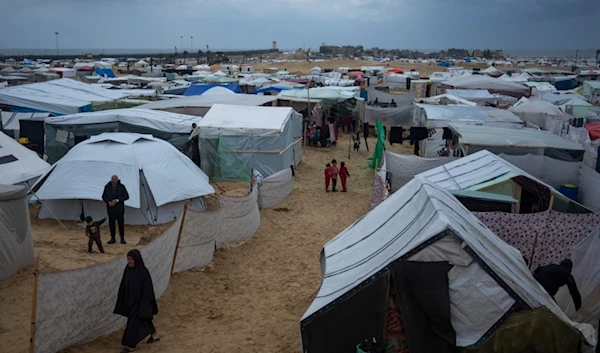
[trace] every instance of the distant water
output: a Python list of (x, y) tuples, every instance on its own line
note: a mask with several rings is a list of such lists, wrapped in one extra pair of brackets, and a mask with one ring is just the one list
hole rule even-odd
[[(174, 52), (174, 48), (152, 49), (63, 49), (59, 48), (59, 53), (69, 55), (88, 54), (101, 55), (105, 53), (118, 55), (127, 54), (138, 54), (153, 53), (157, 54), (161, 53), (166, 54)], [(568, 49), (503, 49), (505, 56), (514, 57), (545, 57), (552, 58), (575, 57), (576, 50)], [(26, 54), (37, 55), (45, 55), (56, 54), (56, 49), (4, 49), (0, 48), (0, 55), (22, 55)], [(256, 48), (252, 49), (248, 48), (210, 48), (211, 52), (222, 51), (224, 52), (229, 51), (250, 50), (269, 49), (267, 48)], [(578, 55), (580, 58), (587, 57), (595, 57), (596, 50), (592, 49), (580, 49)], [(441, 51), (443, 49), (407, 49), (428, 53)], [(206, 51), (204, 47), (194, 48), (193, 52), (200, 50)], [(192, 52), (190, 48), (183, 49)], [(289, 49), (280, 49), (284, 51)]]

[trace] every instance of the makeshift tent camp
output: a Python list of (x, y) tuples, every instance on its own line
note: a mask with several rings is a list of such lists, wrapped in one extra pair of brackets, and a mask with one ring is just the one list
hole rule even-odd
[(46, 153), (49, 163), (55, 163), (78, 143), (92, 136), (107, 132), (129, 132), (147, 134), (151, 134), (155, 137), (167, 141), (179, 149), (187, 142), (193, 123), (197, 124), (201, 121), (200, 117), (136, 108), (124, 109), (108, 110), (90, 113), (84, 113), (68, 115), (46, 119), (45, 124), (45, 131)]
[(508, 109), (527, 123), (533, 124), (541, 128), (546, 128), (546, 120), (549, 118), (553, 118), (565, 121), (568, 121), (569, 117), (555, 105), (547, 101), (541, 100), (532, 100), (524, 97), (512, 107)]
[(29, 206), (27, 200), (28, 188), (21, 186), (0, 184), (0, 280), (9, 277), (21, 269), (34, 265), (34, 252), (29, 213)]
[(129, 95), (126, 91), (106, 89), (98, 85), (91, 85), (69, 79), (60, 79), (58, 80), (48, 81), (11, 87), (0, 90), (0, 105), (24, 108), (45, 112), (60, 114), (69, 114), (92, 110), (91, 103), (100, 102), (113, 101), (125, 98)]
[[(500, 157), (488, 151), (484, 150), (448, 163), (444, 165), (419, 174), (419, 176), (447, 190), (458, 190), (477, 191), (503, 195), (515, 198), (519, 203), (517, 210), (521, 213), (528, 213), (545, 211), (549, 209), (569, 213), (589, 213), (588, 209), (564, 196), (550, 185), (532, 176)], [(556, 169), (556, 165), (550, 165), (544, 167)], [(557, 174), (561, 170), (556, 170)]]
[(50, 115), (49, 113), (41, 113), (19, 112), (14, 112), (2, 111), (0, 117), (1, 115), (2, 126), (3, 130), (9, 132), (17, 140), (20, 136), (20, 122), (23, 120), (42, 121)]
[(442, 93), (446, 93), (443, 91), (450, 88), (463, 89), (480, 89), (487, 90), (491, 93), (503, 94), (519, 98), (529, 94), (529, 89), (519, 84), (494, 78), (486, 75), (465, 75), (453, 78), (442, 83)]
[[(327, 352), (332, 353), (354, 351), (356, 344), (373, 337), (379, 342), (387, 337), (386, 317), (405, 328), (408, 348), (411, 352), (451, 352), (455, 346), (475, 348), (490, 338), (515, 311), (546, 307), (552, 313), (544, 324), (557, 321), (570, 326), (563, 333), (563, 349), (575, 351), (580, 343), (578, 328), (589, 344), (596, 345), (595, 332), (590, 325), (572, 323), (533, 277), (519, 252), (496, 236), (446, 190), (421, 178), (417, 177), (325, 245), (321, 253), (322, 281), (317, 295), (301, 319), (302, 347), (305, 353)], [(508, 340), (514, 339), (522, 332), (515, 332)], [(534, 342), (534, 338), (520, 336), (519, 339), (529, 339)], [(554, 339), (553, 332), (545, 339)]]
[(584, 149), (581, 144), (573, 142), (553, 134), (549, 132), (532, 129), (512, 129), (488, 126), (481, 126), (458, 124), (449, 124), (449, 129), (453, 132), (455, 142), (454, 147), (459, 148), (463, 155), (469, 155), (482, 150), (486, 149), (495, 154), (504, 153), (510, 155), (522, 155), (526, 154), (543, 155), (553, 158), (566, 161), (582, 161), (583, 157)]
[(214, 193), (206, 175), (188, 158), (170, 144), (153, 136), (130, 133), (103, 133), (80, 143), (72, 149), (47, 172), (36, 184), (34, 189), (42, 204), (38, 218), (56, 218), (68, 220), (81, 220), (81, 216), (91, 216), (95, 219), (101, 219), (106, 213), (106, 204), (101, 200), (104, 187), (113, 175), (117, 175), (127, 188), (130, 198), (125, 203), (125, 224), (162, 224), (178, 218), (182, 211), (185, 200), (191, 200), (194, 208), (203, 209), (202, 196)]
[(207, 95), (193, 96), (157, 101), (142, 105), (137, 108), (142, 109), (160, 110), (175, 113), (197, 116), (204, 116), (214, 104), (218, 104), (244, 106), (263, 106), (276, 105), (277, 97), (271, 96), (236, 94), (228, 95)]
[(38, 178), (50, 168), (50, 165), (42, 159), (33, 151), (21, 145), (15, 140), (0, 132), (0, 180), (2, 184), (9, 185), (26, 183), (32, 186)]
[(298, 165), (302, 157), (301, 143), (302, 139), (302, 116), (289, 107), (256, 107), (215, 104), (198, 125), (200, 132), (200, 141), (201, 163), (202, 168), (210, 177), (221, 180), (245, 178), (249, 178), (251, 168), (257, 169), (265, 178), (287, 168)]
[(541, 98), (544, 100), (552, 103), (556, 105), (560, 105), (565, 103), (573, 99), (577, 99), (586, 100), (585, 97), (577, 93), (569, 91), (558, 91), (546, 94)]

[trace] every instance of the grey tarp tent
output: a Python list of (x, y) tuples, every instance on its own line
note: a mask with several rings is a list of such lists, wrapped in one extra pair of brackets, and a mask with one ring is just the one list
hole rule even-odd
[(27, 198), (28, 189), (26, 187), (17, 185), (6, 185), (0, 184), (0, 280), (9, 277), (21, 269), (34, 265), (34, 252)]

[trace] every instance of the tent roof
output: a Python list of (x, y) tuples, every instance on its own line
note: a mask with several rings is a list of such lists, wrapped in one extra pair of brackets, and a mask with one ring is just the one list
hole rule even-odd
[(116, 90), (109, 90), (97, 85), (91, 85), (73, 80), (69, 79), (60, 79), (50, 81), (23, 85), (5, 88), (0, 91), (0, 104), (15, 106), (62, 114), (78, 113), (80, 108), (87, 106), (94, 102), (118, 100), (128, 96), (127, 92)]
[(496, 99), (492, 94), (490, 94), (488, 90), (480, 89), (447, 89), (445, 94), (456, 96), (467, 100), (472, 99)]
[(19, 185), (12, 185), (0, 184), (0, 201), (8, 201), (18, 199), (26, 196), (28, 192), (27, 186)]
[(489, 146), (500, 146), (530, 148), (547, 148), (582, 151), (584, 150), (580, 144), (560, 137), (549, 132), (530, 129), (511, 129), (498, 127), (457, 124), (451, 123), (450, 127), (459, 138), (460, 143), (466, 145)]
[(426, 127), (438, 127), (436, 128), (446, 127), (453, 122), (457, 123), (461, 122), (465, 123), (470, 122), (485, 125), (503, 124), (510, 123), (519, 125), (523, 124), (522, 120), (515, 115), (508, 111), (491, 108), (456, 105), (442, 105), (414, 104), (424, 112), (425, 121), (419, 122)]
[(529, 100), (523, 97), (522, 100), (518, 102), (513, 107), (509, 108), (510, 111), (516, 113), (525, 113), (523, 114), (532, 113), (539, 113), (548, 115), (553, 116), (563, 116), (564, 114), (558, 107), (551, 103), (547, 101), (541, 100)]
[(324, 100), (325, 99), (335, 100), (341, 102), (351, 98), (360, 98), (360, 89), (356, 87), (347, 88), (341, 87), (324, 87), (320, 88), (303, 89), (293, 90), (286, 90), (282, 91), (277, 95), (283, 99), (286, 99), (286, 97), (320, 99)]
[(104, 133), (93, 137), (76, 145), (61, 159), (53, 165), (46, 178), (41, 177), (35, 187), (38, 196), (41, 200), (84, 199), (101, 201), (102, 190), (112, 175), (116, 174), (126, 186), (131, 198), (125, 202), (126, 207), (141, 208), (140, 182), (140, 171), (142, 171), (158, 207), (172, 202), (187, 200), (214, 193), (213, 189), (206, 174), (187, 157), (169, 143), (149, 135), (130, 133)]
[(467, 198), (485, 200), (502, 202), (507, 203), (518, 203), (518, 201), (513, 197), (506, 195), (497, 194), (479, 191), (469, 190), (449, 190), (455, 197), (463, 197)]
[(87, 113), (82, 113), (49, 118), (44, 122), (48, 125), (81, 125), (120, 122), (138, 126), (141, 126), (165, 132), (185, 134), (190, 132), (192, 123), (200, 123), (201, 117), (173, 113), (161, 111), (136, 108), (122, 109), (109, 110)]
[(142, 105), (137, 107), (139, 109), (163, 109), (189, 107), (211, 107), (215, 104), (219, 104), (243, 106), (259, 106), (271, 102), (277, 101), (277, 97), (273, 96), (239, 94), (238, 94), (226, 95), (205, 95), (184, 97), (165, 100), (157, 101)]
[(51, 114), (47, 113), (40, 113), (20, 112), (16, 112), (2, 111), (0, 116), (1, 116), (2, 125), (4, 130), (20, 130), (20, 126), (19, 121), (22, 120), (44, 120)]
[[(545, 306), (564, 322), (574, 325), (532, 276), (519, 251), (504, 242), (483, 224), (446, 190), (418, 176), (370, 212), (343, 231), (324, 246), (321, 257), (323, 276), (318, 294), (302, 318), (304, 321), (375, 275), (386, 266), (431, 240), (449, 230), (458, 240), (438, 245), (433, 252), (440, 257), (448, 259), (459, 268), (471, 267), (468, 259), (461, 260), (454, 252), (462, 253), (467, 246), (484, 264), (522, 300), (532, 308)], [(464, 302), (452, 302), (453, 320), (466, 320), (462, 329), (457, 329), (457, 344), (463, 347), (476, 342), (486, 333), (515, 302), (503, 287), (488, 287), (484, 293), (470, 287), (470, 281), (460, 281), (465, 275), (471, 277), (473, 281), (481, 281), (486, 275), (481, 273), (477, 274), (473, 270), (461, 276), (449, 278), (452, 291), (470, 291), (472, 296), (485, 298), (478, 302), (483, 303), (486, 296), (493, 305), (475, 308), (483, 318), (481, 326), (462, 316), (462, 311), (467, 309)], [(593, 333), (587, 331), (589, 341), (593, 341)], [(488, 310), (495, 313), (487, 316)]]
[(529, 89), (519, 84), (508, 81), (498, 79), (485, 75), (463, 75), (443, 82), (443, 84), (457, 88), (478, 89), (484, 89), (520, 93), (528, 94)]
[(0, 160), (4, 161), (0, 165), (0, 170), (1, 180), (3, 184), (15, 184), (25, 182), (31, 179), (38, 177), (46, 172), (51, 166), (42, 159), (33, 151), (21, 145), (15, 140), (0, 132)]
[(261, 107), (214, 104), (198, 126), (200, 130), (200, 134), (209, 136), (214, 135), (237, 136), (276, 136), (280, 134), (289, 120), (292, 114), (296, 114), (292, 108), (288, 107)]

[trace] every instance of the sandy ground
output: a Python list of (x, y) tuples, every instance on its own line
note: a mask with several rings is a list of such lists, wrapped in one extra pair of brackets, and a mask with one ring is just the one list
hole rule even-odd
[[(307, 147), (297, 171), (294, 191), (288, 200), (274, 209), (261, 211), (261, 225), (256, 234), (246, 243), (228, 247), (216, 252), (212, 263), (206, 268), (174, 275), (166, 292), (159, 301), (159, 315), (155, 317), (155, 323), (162, 338), (161, 342), (151, 346), (143, 344), (137, 352), (195, 352), (200, 350), (213, 353), (250, 352), (300, 352), (299, 320), (317, 292), (320, 282), (319, 253), (325, 243), (368, 211), (371, 199), (374, 172), (366, 168), (366, 159), (372, 155), (361, 144), (361, 151), (348, 154), (349, 135), (341, 134), (337, 148)], [(85, 253), (86, 240), (82, 230), (74, 224), (65, 224), (74, 230), (65, 233), (55, 221), (33, 220), (36, 253), (40, 259), (42, 270), (56, 270), (84, 266), (122, 254), (135, 246), (144, 233), (156, 233), (155, 227), (127, 227), (129, 245), (107, 247), (108, 255)], [(32, 269), (25, 269), (0, 283), (0, 352), (26, 353), (29, 339), (31, 303), (33, 284)], [(333, 158), (347, 163), (350, 173), (348, 193), (324, 193), (323, 166)], [(91, 342), (65, 350), (65, 352), (116, 352), (120, 350), (121, 330)], [(402, 145), (387, 146), (389, 150), (400, 153), (411, 153), (411, 147), (406, 143)], [(240, 186), (222, 184), (223, 189), (235, 192)], [(372, 151), (376, 141), (372, 138), (368, 141)], [(166, 224), (158, 229), (166, 229)]]

